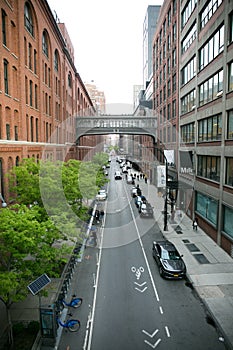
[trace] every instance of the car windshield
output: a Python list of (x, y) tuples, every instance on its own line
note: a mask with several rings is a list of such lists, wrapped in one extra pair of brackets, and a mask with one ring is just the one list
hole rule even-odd
[(180, 258), (180, 257), (177, 251), (172, 251), (162, 250), (161, 258), (167, 260), (179, 260)]

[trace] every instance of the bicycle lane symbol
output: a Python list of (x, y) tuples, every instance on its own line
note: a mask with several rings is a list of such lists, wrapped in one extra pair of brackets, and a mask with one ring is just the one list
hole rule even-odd
[[(135, 276), (138, 281), (141, 277), (144, 271), (144, 269), (141, 265), (139, 268), (136, 268), (134, 265), (133, 267), (132, 265), (131, 270), (135, 275)], [(149, 287), (146, 286), (147, 282), (146, 281), (141, 283), (135, 282), (133, 283), (138, 286), (134, 288), (136, 289), (136, 290), (142, 293), (146, 291), (145, 290)]]

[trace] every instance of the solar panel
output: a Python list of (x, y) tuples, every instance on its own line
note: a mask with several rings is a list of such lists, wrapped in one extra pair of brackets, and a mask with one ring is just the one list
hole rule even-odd
[(34, 281), (27, 286), (27, 287), (33, 295), (35, 295), (47, 285), (51, 282), (50, 278), (45, 274), (43, 274)]

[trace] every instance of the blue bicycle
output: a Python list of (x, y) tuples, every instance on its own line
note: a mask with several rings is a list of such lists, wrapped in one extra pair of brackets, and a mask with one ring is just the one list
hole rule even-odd
[[(81, 324), (79, 320), (77, 319), (71, 319), (64, 322), (62, 322), (60, 318), (57, 318), (57, 320), (58, 324), (64, 328), (68, 329), (71, 332), (75, 332), (79, 330), (81, 326)], [(69, 314), (69, 316), (72, 316), (72, 314)]]
[(80, 307), (82, 303), (83, 299), (81, 298), (79, 298), (74, 295), (73, 295), (71, 300), (70, 302), (66, 302), (65, 299), (62, 299), (61, 302), (64, 306), (76, 308)]

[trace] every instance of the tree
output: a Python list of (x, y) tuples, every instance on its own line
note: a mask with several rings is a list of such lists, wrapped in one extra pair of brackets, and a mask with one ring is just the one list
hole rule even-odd
[[(54, 277), (60, 276), (61, 268), (65, 263), (70, 252), (70, 248), (64, 244), (58, 249), (54, 244), (58, 239), (63, 237), (49, 218), (46, 221), (40, 222), (41, 218), (40, 208), (37, 205), (30, 208), (24, 205), (16, 205), (10, 208), (6, 208), (0, 211), (1, 230), (0, 235), (0, 296), (6, 307), (9, 325), (11, 326), (10, 310), (11, 304), (25, 298), (28, 292), (27, 287), (28, 284), (46, 271), (49, 276)], [(9, 339), (11, 344), (13, 339), (11, 328)]]

